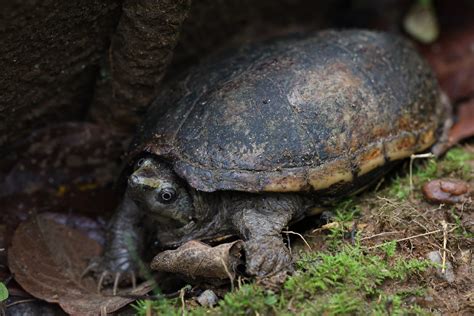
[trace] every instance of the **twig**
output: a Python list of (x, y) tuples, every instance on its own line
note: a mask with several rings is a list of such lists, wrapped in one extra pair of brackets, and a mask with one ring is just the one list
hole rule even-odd
[(447, 228), (447, 224), (445, 220), (442, 220), (441, 225), (442, 223), (443, 231), (443, 244), (442, 263), (442, 268), (441, 272), (444, 274), (446, 271), (446, 256), (447, 250), (446, 252), (447, 243), (447, 239), (448, 233)]
[(231, 282), (231, 290), (234, 291), (234, 278), (233, 276), (228, 269), (228, 268), (223, 259), (224, 258), (220, 258), (221, 263), (222, 263), (226, 273), (227, 273), (228, 276)]
[(33, 298), (31, 299), (27, 299), (16, 301), (6, 305), (7, 309), (8, 308), (15, 305), (26, 303), (38, 301), (37, 299)]
[(152, 316), (152, 310), (151, 301), (147, 301), (145, 302), (146, 308), (146, 316)]
[[(179, 297), (180, 293), (181, 295), (181, 290), (178, 291), (166, 294), (148, 295), (149, 294), (143, 295), (123, 294), (118, 293), (117, 297), (127, 298), (137, 300), (160, 300), (166, 298), (168, 299), (173, 298)], [(105, 294), (104, 296), (109, 297), (114, 297), (114, 295), (109, 295)], [(186, 287), (185, 288), (187, 291)]]
[[(412, 236), (396, 240), (394, 241), (397, 243), (403, 241), (410, 240), (416, 238), (425, 236), (430, 235), (444, 231), (441, 229), (439, 229), (437, 230), (425, 233)], [(387, 243), (380, 244), (366, 248), (368, 250), (377, 248), (382, 246)]]
[(105, 305), (101, 305), (100, 308), (100, 316), (106, 316), (107, 314), (107, 306)]
[(390, 235), (394, 234), (403, 233), (400, 231), (393, 231), (391, 232), (381, 232), (381, 233), (366, 237), (360, 239), (360, 241), (368, 240), (374, 238), (382, 236)]
[[(292, 255), (291, 241), (289, 235), (290, 234), (286, 234), (288, 247), (290, 254), (291, 257)], [(288, 231), (288, 227), (286, 227), (287, 229)]]
[(305, 239), (302, 234), (292, 231), (282, 231), (282, 233), (291, 234), (297, 235), (298, 236), (302, 239), (305, 244), (309, 249), (311, 252), (312, 250), (312, 249), (308, 242)]
[(180, 297), (182, 308), (182, 314), (180, 315), (184, 316), (186, 315), (185, 306), (186, 308), (185, 304), (185, 300), (184, 298), (186, 291), (187, 293), (187, 286), (183, 287), (180, 291)]
[(433, 158), (436, 156), (431, 153), (427, 153), (423, 154), (412, 154), (410, 157), (409, 170), (409, 174), (410, 192), (410, 196), (412, 196), (413, 190), (413, 171), (412, 173), (413, 167), (413, 162), (415, 159), (422, 158)]

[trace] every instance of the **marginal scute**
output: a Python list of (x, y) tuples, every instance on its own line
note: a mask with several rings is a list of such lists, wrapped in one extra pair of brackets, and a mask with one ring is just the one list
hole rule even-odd
[(371, 171), (378, 167), (380, 167), (384, 165), (386, 161), (385, 160), (383, 144), (381, 142), (364, 149), (356, 158), (356, 162), (359, 170), (358, 175), (359, 176), (366, 174)]
[(408, 157), (416, 151), (417, 147), (417, 142), (416, 137), (413, 133), (407, 132), (401, 132), (400, 135), (384, 143), (385, 149), (385, 154), (387, 158), (392, 161), (403, 159)]
[(316, 191), (326, 189), (330, 187), (335, 184), (340, 183), (349, 182), (353, 180), (353, 174), (351, 168), (350, 161), (347, 159), (339, 159), (334, 161), (326, 163), (320, 167), (314, 168), (309, 171), (308, 181), (312, 188)]
[(436, 141), (436, 133), (437, 127), (432, 126), (434, 127), (429, 128), (421, 133), (420, 134), (418, 140), (418, 152), (424, 151), (431, 147)]
[(307, 182), (305, 176), (301, 174), (290, 174), (292, 175), (281, 176), (283, 177), (275, 176), (275, 179), (271, 179), (271, 182), (264, 187), (262, 191), (273, 192), (296, 192), (303, 191), (306, 186), (307, 188)]

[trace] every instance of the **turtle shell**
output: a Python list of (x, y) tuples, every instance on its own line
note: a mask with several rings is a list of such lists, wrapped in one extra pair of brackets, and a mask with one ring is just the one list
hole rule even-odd
[(400, 37), (385, 33), (357, 30), (345, 31), (325, 31), (308, 36), (296, 35), (241, 48), (229, 54), (213, 59), (194, 68), (184, 77), (162, 91), (151, 107), (132, 145), (131, 158), (147, 152), (171, 162), (176, 173), (196, 189), (204, 191), (233, 190), (252, 192), (279, 192), (320, 191), (345, 183), (350, 183), (385, 166), (390, 162), (408, 157), (414, 153), (426, 150), (435, 142), (443, 117), (439, 88), (431, 70), (408, 42)]

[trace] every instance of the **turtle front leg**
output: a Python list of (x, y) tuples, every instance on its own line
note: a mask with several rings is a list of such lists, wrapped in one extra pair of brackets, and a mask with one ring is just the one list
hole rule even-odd
[(254, 196), (249, 199), (235, 204), (241, 206), (240, 211), (235, 211), (232, 220), (232, 224), (240, 233), (245, 242), (246, 266), (246, 272), (251, 275), (263, 278), (278, 278), (294, 271), (292, 256), (283, 241), (281, 234), (282, 231), (296, 215), (303, 211), (302, 203), (298, 196), (278, 195), (260, 196)]
[(141, 222), (143, 215), (135, 203), (126, 195), (108, 224), (107, 230), (106, 243), (103, 255), (93, 259), (90, 265), (91, 269), (98, 279), (98, 285), (99, 291), (102, 284), (107, 284), (114, 283), (114, 293), (119, 283), (123, 280), (131, 280), (134, 285), (142, 248), (144, 241), (144, 234)]

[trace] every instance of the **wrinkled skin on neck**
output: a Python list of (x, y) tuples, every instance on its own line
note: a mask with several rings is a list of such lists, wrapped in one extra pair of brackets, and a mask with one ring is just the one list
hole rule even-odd
[(194, 239), (210, 238), (221, 235), (233, 233), (229, 221), (230, 217), (226, 210), (218, 207), (222, 204), (221, 195), (209, 193), (199, 192), (191, 188), (175, 175), (167, 164), (148, 158), (139, 162), (135, 171), (129, 178), (127, 194), (143, 213), (144, 219), (149, 237), (154, 240), (163, 248), (173, 247)]

